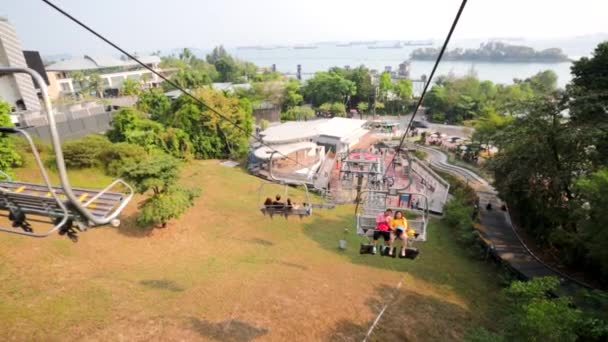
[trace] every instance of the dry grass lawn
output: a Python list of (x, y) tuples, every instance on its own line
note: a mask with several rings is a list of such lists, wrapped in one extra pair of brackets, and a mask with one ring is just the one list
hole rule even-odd
[[(499, 288), (495, 269), (486, 263), (470, 260), (453, 240), (449, 231), (437, 222), (431, 224), (428, 242), (419, 245), (423, 253), (416, 261), (358, 255), (359, 238), (354, 235), (354, 206), (343, 206), (331, 211), (317, 210), (312, 217), (301, 219), (265, 218), (257, 210), (257, 191), (260, 181), (238, 169), (223, 168), (215, 161), (194, 161), (185, 168), (183, 183), (200, 187), (203, 193), (192, 209), (165, 229), (142, 230), (132, 225), (137, 200), (126, 209), (121, 228), (102, 227), (80, 234), (80, 241), (75, 244), (60, 236), (43, 239), (31, 239), (5, 234), (0, 236), (0, 340), (176, 341), (205, 340), (230, 341), (270, 340), (275, 341), (360, 341), (385, 303), (392, 298), (391, 304), (372, 335), (371, 340), (394, 341), (460, 340), (467, 329), (480, 325), (490, 325), (496, 312)], [(103, 186), (109, 179), (92, 169), (71, 173), (76, 185)], [(350, 228), (347, 251), (338, 250), (337, 245), (345, 227)], [(17, 173), (23, 179), (36, 176), (31, 170), (22, 170)]]

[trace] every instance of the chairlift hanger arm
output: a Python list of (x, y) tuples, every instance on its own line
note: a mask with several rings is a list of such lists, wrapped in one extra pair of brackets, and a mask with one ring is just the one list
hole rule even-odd
[[(8, 73), (12, 74), (19, 73), (24, 73), (30, 75), (39, 87), (43, 98), (50, 132), (51, 142), (55, 155), (57, 169), (61, 185), (65, 194), (69, 200), (71, 205), (89, 221), (97, 225), (108, 224), (116, 218), (124, 207), (130, 201), (134, 194), (132, 187), (122, 180), (116, 180), (113, 184), (122, 183), (130, 192), (124, 200), (123, 205), (113, 212), (105, 217), (96, 216), (82, 204), (74, 193), (67, 174), (61, 143), (57, 129), (54, 115), (52, 110), (52, 106), (45, 81), (42, 78), (35, 70), (28, 68), (5, 66), (0, 66), (0, 73)], [(102, 193), (106, 192), (110, 189), (106, 188), (100, 192)]]
[[(67, 223), (69, 216), (67, 208), (63, 202), (59, 198), (52, 186), (41, 159), (33, 141), (29, 135), (24, 131), (17, 128), (12, 128), (11, 133), (16, 133), (21, 134), (25, 137), (29, 144), (46, 186), (49, 192), (59, 207), (62, 215), (60, 220), (55, 224), (53, 228), (45, 233), (36, 233), (17, 230), (0, 228), (0, 231), (9, 233), (41, 238), (46, 237), (56, 232), (60, 229)], [(5, 172), (1, 172), (10, 182), (10, 178)], [(0, 192), (5, 193), (9, 191), (0, 188)]]

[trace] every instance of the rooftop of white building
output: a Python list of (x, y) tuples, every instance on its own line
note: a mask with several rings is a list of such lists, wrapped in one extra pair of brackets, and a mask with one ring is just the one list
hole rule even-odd
[(351, 136), (355, 132), (359, 130), (365, 125), (366, 121), (363, 120), (336, 117), (331, 119), (323, 119), (307, 121), (290, 121), (274, 126), (268, 128), (260, 133), (267, 144), (282, 144), (312, 139), (319, 136), (326, 136), (340, 139)]
[[(88, 56), (86, 55), (82, 58), (76, 58), (60, 61), (52, 64), (44, 68), (48, 71), (69, 71), (90, 70), (107, 68), (135, 66), (139, 64), (133, 60), (126, 60), (126, 61), (110, 56)], [(145, 64), (157, 64), (161, 62), (160, 56), (142, 56), (137, 58)]]

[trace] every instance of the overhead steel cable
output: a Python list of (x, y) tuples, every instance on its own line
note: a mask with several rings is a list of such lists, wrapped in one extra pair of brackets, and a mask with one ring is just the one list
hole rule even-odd
[(424, 97), (432, 80), (437, 68), (446, 49), (451, 39), (453, 33), (458, 23), (462, 13), (466, 5), (467, 0), (463, 0), (456, 15), (438, 56), (435, 62), (432, 70), (427, 81), (424, 86), (423, 90), (419, 99), (416, 105), (413, 113), (406, 127), (403, 135), (401, 138), (395, 154), (391, 160), (391, 165), (402, 148), (408, 133), (415, 117), (424, 99)]
[(92, 28), (70, 14), (49, 0), (41, 0), (61, 14), (86, 30), (134, 61), (141, 66), (154, 74), (181, 92), (206, 108), (224, 120), (228, 122), (250, 137), (254, 139), (263, 146), (268, 148), (275, 153), (302, 166), (309, 167), (288, 156), (277, 150), (268, 144), (264, 143), (262, 139), (250, 133), (238, 123), (220, 112), (216, 109), (195, 96), (175, 82), (155, 70), (141, 61), (135, 56), (119, 46)]

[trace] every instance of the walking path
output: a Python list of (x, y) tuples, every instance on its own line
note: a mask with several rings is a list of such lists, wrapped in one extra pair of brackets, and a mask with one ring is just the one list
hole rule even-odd
[[(544, 263), (530, 251), (514, 228), (507, 211), (499, 210), (502, 203), (495, 189), (485, 180), (471, 170), (448, 163), (446, 154), (435, 149), (424, 146), (417, 146), (417, 148), (427, 153), (427, 159), (431, 166), (465, 180), (469, 185), (475, 189), (480, 199), (480, 216), (482, 229), (479, 231), (485, 243), (489, 246), (496, 256), (508, 264), (521, 275), (527, 279), (552, 275), (561, 278), (562, 289), (567, 293), (573, 293), (582, 287), (589, 288), (591, 287), (559, 271)], [(494, 210), (486, 210), (486, 203), (492, 203)]]

